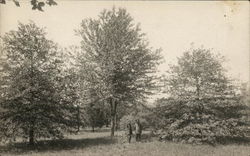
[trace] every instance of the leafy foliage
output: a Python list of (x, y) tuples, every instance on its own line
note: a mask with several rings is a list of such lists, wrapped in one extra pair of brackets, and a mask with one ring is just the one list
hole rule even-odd
[(56, 44), (45, 38), (45, 34), (44, 30), (38, 27), (33, 22), (26, 25), (20, 23), (17, 31), (11, 31), (3, 36), (4, 46), (4, 52), (6, 55), (6, 61), (1, 72), (2, 78), (1, 90), (2, 94), (1, 106), (3, 110), (0, 115), (0, 119), (2, 123), (1, 130), (4, 134), (5, 139), (14, 139), (17, 137), (29, 138), (30, 144), (33, 144), (36, 138), (44, 137), (45, 138), (62, 138), (64, 130), (69, 130), (74, 127), (75, 122), (72, 120), (75, 109), (72, 103), (72, 97), (66, 93), (68, 93), (68, 83), (64, 74), (61, 73), (63, 66), (60, 55), (58, 55), (58, 48)]
[(148, 44), (144, 37), (144, 34), (140, 32), (140, 27), (135, 25), (132, 18), (125, 9), (117, 9), (113, 8), (112, 10), (104, 10), (100, 15), (98, 19), (87, 19), (82, 21), (81, 28), (78, 32), (82, 39), (81, 45), (82, 53), (81, 52), (82, 57), (79, 57), (79, 61), (85, 74), (83, 80), (87, 89), (94, 89), (100, 100), (105, 100), (111, 111), (111, 136), (115, 135), (114, 134), (115, 117), (117, 112), (117, 106), (122, 105), (126, 106), (135, 104), (150, 94), (152, 89), (155, 89), (155, 78), (154, 74), (160, 59), (159, 50), (154, 51), (148, 47)]
[(210, 49), (197, 48), (199, 49), (191, 49), (184, 53), (182, 57), (178, 58), (178, 65), (171, 65), (166, 82), (167, 91), (171, 96), (175, 98), (182, 97), (182, 99), (188, 99), (216, 97), (225, 96), (228, 94), (229, 96), (233, 94), (233, 90), (231, 88), (230, 83), (228, 79), (225, 75), (225, 70), (221, 64), (224, 60), (222, 56), (213, 54)]
[(136, 109), (135, 107), (129, 108), (127, 108), (126, 112), (125, 110), (126, 114), (120, 119), (120, 125), (121, 129), (126, 129), (126, 125), (129, 123), (132, 123), (130, 124), (135, 125), (135, 121), (138, 119), (140, 122), (143, 128), (143, 129), (150, 128), (155, 128), (155, 121), (158, 116), (155, 115), (152, 108), (149, 108), (144, 105), (140, 104), (141, 105), (137, 104)]
[(122, 117), (120, 123), (120, 125), (121, 129), (126, 130), (127, 129), (127, 125), (130, 123), (132, 125), (136, 124), (135, 123), (135, 117), (132, 115), (126, 115)]
[(104, 109), (103, 109), (99, 106), (101, 105), (97, 103), (93, 104), (95, 103), (91, 103), (87, 105), (86, 104), (83, 111), (85, 115), (84, 116), (85, 125), (92, 127), (93, 132), (94, 130), (94, 128), (97, 127), (101, 128), (102, 126), (106, 124), (107, 117), (106, 119), (104, 113), (105, 115)]
[[(54, 1), (56, 0), (30, 0), (30, 3), (32, 7), (32, 10), (36, 10), (36, 9), (40, 11), (44, 11), (43, 8), (45, 5), (54, 6), (52, 5), (56, 5), (58, 4)], [(19, 0), (10, 0), (8, 1), (13, 1), (13, 2), (17, 7), (21, 7), (20, 6)], [(0, 4), (6, 4), (6, 0), (0, 0)]]
[[(158, 111), (161, 112), (163, 122), (161, 125), (164, 130), (161, 135), (161, 139), (168, 139), (178, 141), (193, 143), (203, 143), (201, 142), (210, 143), (214, 143), (221, 138), (226, 137), (244, 137), (246, 134), (245, 120), (243, 118), (242, 110), (247, 108), (241, 103), (240, 99), (235, 98), (229, 99), (218, 99), (208, 99), (189, 101), (165, 100), (165, 103), (160, 103), (165, 106), (158, 107)], [(203, 112), (197, 111), (197, 103), (199, 103), (202, 102), (204, 106)]]
[(170, 95), (170, 98), (161, 99), (157, 101), (157, 106), (155, 110), (162, 119), (158, 127), (164, 130), (160, 132), (161, 138), (190, 143), (210, 143), (214, 144), (216, 142), (222, 137), (244, 137), (246, 134), (246, 122), (244, 119), (245, 114), (242, 111), (248, 108), (243, 102), (241, 97), (235, 93), (236, 88), (233, 86), (225, 75), (225, 71), (222, 66), (220, 57), (216, 56), (208, 50), (200, 48), (202, 49), (192, 49), (189, 51), (184, 53), (184, 55), (178, 59), (178, 65), (171, 66), (171, 70), (169, 72), (169, 76), (166, 80), (167, 90)]

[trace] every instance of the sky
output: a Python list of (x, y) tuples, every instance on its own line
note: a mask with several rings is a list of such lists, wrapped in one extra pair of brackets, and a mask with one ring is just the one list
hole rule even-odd
[(35, 22), (38, 26), (46, 28), (48, 38), (53, 40), (63, 47), (74, 45), (79, 45), (80, 39), (76, 34), (74, 30), (79, 29), (82, 20), (88, 18), (97, 18), (99, 13), (104, 9), (110, 9), (115, 6), (125, 8), (134, 19), (134, 23), (140, 23), (142, 32), (146, 33), (146, 36), (152, 47), (157, 48), (162, 48), (162, 52), (165, 62), (158, 68), (162, 73), (168, 69), (168, 64), (176, 63), (177, 57), (182, 56), (183, 52), (191, 48), (192, 44), (195, 47), (203, 47), (208, 49), (213, 48), (212, 52), (224, 55), (226, 59), (225, 67), (228, 71), (229, 76), (240, 81), (245, 82), (249, 81), (249, 64), (250, 58), (249, 54), (250, 46), (250, 3), (246, 1), (237, 2), (229, 1), (220, 2), (204, 1), (194, 2), (196, 1), (184, 1), (180, 2), (168, 1), (97, 1), (57, 0), (58, 5), (51, 7), (48, 6), (44, 8), (44, 12), (37, 11), (32, 10), (28, 0), (21, 0), (21, 7), (17, 7), (10, 1), (5, 5), (0, 5), (0, 34), (2, 35), (10, 30), (17, 29), (17, 22), (28, 23), (30, 19)]

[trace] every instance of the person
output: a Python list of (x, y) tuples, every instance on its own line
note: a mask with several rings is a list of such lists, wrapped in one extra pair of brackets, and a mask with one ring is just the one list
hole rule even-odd
[(135, 123), (135, 127), (136, 139), (137, 142), (141, 140), (142, 128), (141, 124), (140, 123), (139, 119), (137, 119)]
[(127, 126), (127, 132), (126, 130), (128, 142), (129, 144), (131, 141), (132, 135), (133, 133), (131, 123), (128, 123)]

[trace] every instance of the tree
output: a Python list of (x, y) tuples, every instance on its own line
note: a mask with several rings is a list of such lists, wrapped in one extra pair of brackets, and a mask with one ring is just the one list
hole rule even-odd
[(197, 49), (190, 49), (190, 51), (184, 53), (182, 57), (178, 59), (178, 65), (174, 65), (170, 66), (170, 70), (168, 74), (169, 74), (167, 80), (167, 84), (168, 93), (170, 93), (171, 97), (181, 97), (184, 99), (196, 99), (214, 97), (225, 96), (230, 91), (228, 87), (229, 81), (225, 75), (225, 69), (222, 67), (223, 57), (219, 55), (215, 55), (211, 53), (209, 49), (204, 49), (201, 48)]
[(182, 57), (178, 58), (178, 64), (171, 66), (166, 79), (166, 87), (169, 94), (169, 98), (158, 100), (158, 107), (159, 113), (164, 121), (162, 127), (164, 127), (167, 133), (163, 138), (173, 139), (179, 141), (186, 141), (191, 143), (196, 142), (206, 142), (213, 143), (221, 137), (240, 137), (244, 136), (244, 125), (246, 124), (241, 118), (245, 115), (241, 112), (246, 108), (241, 99), (236, 93), (236, 88), (226, 76), (225, 70), (222, 65), (223, 57), (213, 54), (210, 49), (199, 48), (197, 49), (191, 49), (184, 53)]
[(240, 90), (240, 95), (244, 104), (246, 105), (247, 109), (244, 110), (244, 112), (246, 115), (246, 120), (248, 123), (249, 126), (250, 124), (250, 91), (249, 84), (247, 83), (241, 83), (239, 88)]
[[(3, 55), (3, 46), (1, 38), (0, 39), (0, 73), (4, 73), (2, 72), (3, 70), (3, 64), (5, 63), (5, 59)], [(0, 103), (1, 103), (3, 99), (3, 95), (2, 90), (3, 88), (2, 87), (4, 83), (3, 82), (3, 78), (1, 78), (5, 75), (1, 74), (0, 75)], [(0, 104), (0, 114), (3, 110), (3, 109)], [(2, 137), (1, 136), (3, 136), (2, 132), (0, 132), (0, 139), (0, 141)], [(1, 121), (0, 119), (0, 124), (2, 125)]]
[[(67, 63), (65, 63), (63, 68), (64, 68), (62, 72), (64, 73), (62, 77), (63, 78), (61, 82), (60, 81), (62, 87), (60, 92), (64, 100), (71, 104), (73, 108), (71, 113), (73, 113), (70, 120), (74, 123), (76, 123), (76, 127), (77, 131), (75, 132), (79, 132), (80, 131), (80, 127), (84, 125), (83, 118), (83, 113), (81, 107), (81, 97), (79, 87), (79, 78), (76, 69), (70, 66), (66, 67), (70, 61), (64, 61)], [(68, 58), (67, 55), (63, 55), (64, 59), (67, 58)]]
[(82, 109), (84, 109), (84, 117), (85, 125), (92, 127), (92, 132), (94, 132), (95, 128), (95, 127), (99, 127), (100, 129), (104, 124), (105, 126), (105, 119), (106, 121), (104, 114), (104, 110), (100, 107), (101, 105), (97, 103), (91, 103), (87, 105), (84, 105), (86, 106)]
[(130, 124), (135, 125), (136, 120), (139, 119), (140, 122), (143, 128), (143, 129), (150, 128), (155, 128), (155, 125), (153, 121), (155, 121), (155, 115), (152, 108), (148, 107), (144, 105), (137, 105), (137, 107), (136, 109), (132, 108), (131, 109), (127, 109), (125, 113), (121, 118), (119, 121), (119, 125), (121, 129), (126, 130), (128, 122), (129, 123), (132, 123)]
[(148, 43), (145, 39), (145, 35), (141, 31), (140, 26), (133, 23), (133, 18), (129, 15), (125, 9), (117, 9), (113, 8), (112, 10), (105, 10), (101, 12), (98, 19), (87, 19), (82, 21), (81, 28), (78, 32), (82, 39), (81, 43), (82, 55), (79, 60), (83, 65), (82, 69), (85, 71), (85, 83), (89, 85), (89, 88), (94, 88), (96, 91), (100, 100), (105, 100), (109, 106), (111, 114), (111, 137), (114, 136), (115, 123), (115, 119), (117, 112), (117, 108), (121, 105), (127, 105), (131, 104), (135, 106), (138, 101), (145, 99), (147, 95), (151, 94), (152, 89), (155, 89), (155, 76), (156, 68), (161, 57), (159, 53), (161, 50), (153, 50), (148, 45)]
[[(53, 5), (57, 5), (58, 4), (54, 1), (56, 0), (30, 0), (31, 6), (32, 4), (32, 9), (35, 10), (43, 11), (43, 7), (46, 5), (53, 6)], [(8, 0), (11, 1), (18, 7), (20, 7), (20, 5), (19, 0)], [(6, 4), (6, 0), (0, 0), (0, 4)]]
[(2, 99), (0, 104), (4, 110), (0, 115), (0, 119), (3, 124), (1, 126), (1, 130), (4, 134), (6, 139), (11, 139), (18, 137), (28, 138), (32, 146), (37, 138), (59, 138), (63, 136), (63, 131), (69, 130), (73, 127), (75, 122), (72, 120), (75, 110), (69, 98), (65, 96), (67, 91), (67, 83), (65, 80), (63, 73), (61, 73), (63, 64), (62, 63), (61, 58), (58, 54), (58, 46), (50, 40), (46, 39), (44, 30), (36, 26), (34, 23), (24, 24), (19, 23), (18, 30), (16, 31), (11, 31), (3, 36), (4, 48), (4, 52), (6, 56), (6, 62), (2, 67), (3, 69), (1, 73), (4, 84), (1, 84)]

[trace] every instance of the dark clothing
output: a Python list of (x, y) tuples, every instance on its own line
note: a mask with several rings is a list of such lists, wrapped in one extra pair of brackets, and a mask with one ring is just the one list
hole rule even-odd
[(132, 135), (128, 135), (127, 137), (128, 141), (129, 144), (131, 141)]
[(127, 137), (129, 144), (131, 141), (132, 135), (133, 133), (131, 124), (128, 124), (127, 127), (127, 132), (126, 130)]
[(132, 127), (130, 123), (127, 127), (128, 129), (128, 134), (131, 135), (132, 135), (133, 131), (132, 133)]
[(136, 134), (136, 140), (137, 142), (141, 140), (141, 134)]
[(135, 126), (136, 140), (136, 141), (140, 141), (141, 139), (142, 127), (140, 123), (141, 122), (136, 122)]

